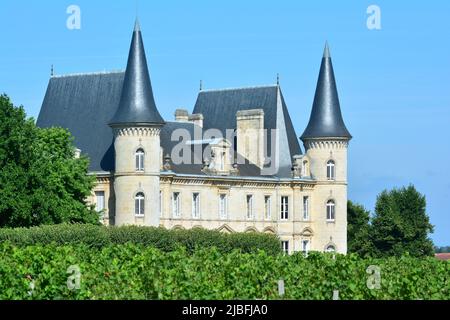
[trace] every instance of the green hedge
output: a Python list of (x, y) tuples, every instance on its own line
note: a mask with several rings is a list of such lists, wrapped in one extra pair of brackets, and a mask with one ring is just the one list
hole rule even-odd
[(131, 243), (154, 247), (166, 252), (175, 250), (179, 246), (185, 247), (189, 252), (193, 252), (196, 248), (215, 247), (222, 252), (229, 252), (236, 248), (244, 252), (254, 252), (261, 249), (271, 254), (278, 254), (281, 250), (279, 239), (275, 236), (259, 233), (244, 233), (226, 234), (216, 231), (207, 230), (198, 228), (190, 230), (168, 230), (163, 228), (141, 227), (108, 227), (89, 225), (53, 225), (51, 226), (44, 226), (27, 229), (20, 228), (16, 229), (0, 229), (0, 242), (8, 241), (18, 246), (54, 244), (58, 245), (73, 244), (83, 244), (92, 248), (100, 248), (109, 245)]
[[(58, 246), (54, 245), (19, 247), (3, 242), (0, 246), (0, 299), (154, 299), (280, 299), (276, 285), (281, 278), (285, 281), (285, 299), (332, 299), (334, 289), (339, 291), (340, 299), (450, 299), (450, 263), (430, 258), (421, 260), (409, 257), (381, 259), (361, 259), (353, 255), (347, 256), (325, 254), (311, 253), (306, 259), (301, 253), (290, 256), (269, 254), (263, 251), (252, 253), (242, 253), (238, 251), (223, 253), (215, 248), (199, 249), (190, 254), (183, 247), (168, 253), (154, 248), (131, 244), (106, 246), (99, 249), (91, 248), (84, 245)], [(379, 266), (381, 273), (380, 289), (368, 289), (367, 281), (369, 277), (366, 270), (371, 265)], [(77, 266), (80, 271), (80, 286), (78, 290), (69, 291), (67, 283), (74, 283), (69, 266)]]

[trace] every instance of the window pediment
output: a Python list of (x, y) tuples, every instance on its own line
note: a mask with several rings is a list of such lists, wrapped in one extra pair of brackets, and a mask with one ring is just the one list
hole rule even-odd
[(311, 228), (307, 227), (305, 228), (304, 228), (300, 234), (301, 236), (306, 237), (312, 237), (314, 234), (313, 230)]

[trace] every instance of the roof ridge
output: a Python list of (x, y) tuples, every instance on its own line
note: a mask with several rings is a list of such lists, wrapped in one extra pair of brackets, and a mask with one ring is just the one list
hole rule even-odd
[(113, 70), (111, 71), (104, 71), (94, 72), (80, 73), (76, 73), (60, 75), (52, 75), (51, 78), (62, 78), (69, 77), (84, 76), (88, 76), (101, 75), (114, 74), (123, 73), (126, 71), (124, 70)]
[(205, 92), (220, 92), (227, 91), (246, 90), (254, 89), (269, 88), (275, 88), (279, 86), (276, 84), (272, 84), (270, 85), (261, 85), (257, 86), (241, 87), (234, 87), (219, 89), (205, 89), (200, 92), (200, 93)]

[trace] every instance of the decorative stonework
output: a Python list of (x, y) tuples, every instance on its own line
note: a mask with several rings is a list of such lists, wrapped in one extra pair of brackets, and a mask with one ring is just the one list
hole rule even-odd
[(307, 150), (310, 149), (344, 149), (348, 148), (349, 143), (349, 139), (322, 139), (317, 139), (313, 140), (305, 140), (304, 145)]
[(108, 176), (109, 177), (103, 176), (96, 176), (97, 183), (100, 184), (108, 184), (110, 183), (110, 179), (112, 179)]
[(205, 185), (219, 187), (250, 187), (267, 188), (272, 189), (276, 187), (293, 188), (301, 188), (301, 190), (312, 190), (317, 183), (314, 181), (291, 180), (281, 181), (271, 181), (257, 180), (235, 179), (224, 177), (200, 176), (190, 176), (184, 177), (174, 174), (170, 175), (161, 175), (160, 179), (161, 183), (177, 185)]
[(160, 131), (161, 131), (160, 127), (124, 127), (126, 128), (121, 128), (115, 129), (115, 135), (118, 136), (122, 136), (139, 137), (139, 136), (143, 137), (147, 137), (160, 135)]

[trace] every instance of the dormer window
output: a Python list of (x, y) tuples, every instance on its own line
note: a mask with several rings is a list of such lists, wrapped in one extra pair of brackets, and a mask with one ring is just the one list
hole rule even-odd
[(309, 175), (308, 161), (304, 160), (306, 161), (303, 161), (302, 168), (302, 177), (308, 177)]
[(327, 179), (331, 181), (331, 180), (335, 180), (335, 162), (333, 160), (329, 160), (327, 163)]
[(135, 154), (136, 167), (136, 171), (139, 172), (144, 172), (144, 164), (145, 154), (144, 150), (140, 148), (140, 149), (137, 150)]

